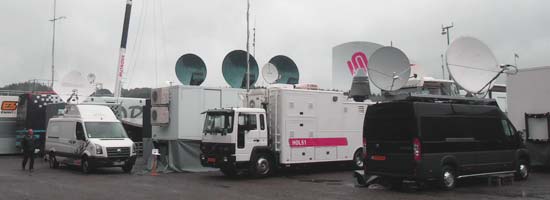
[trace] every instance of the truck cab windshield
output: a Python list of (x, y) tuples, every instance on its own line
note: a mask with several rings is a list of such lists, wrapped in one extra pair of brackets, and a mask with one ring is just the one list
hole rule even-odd
[(88, 138), (126, 138), (128, 137), (124, 129), (121, 124), (122, 123), (114, 122), (85, 122), (85, 127)]
[(204, 126), (204, 133), (218, 133), (222, 134), (231, 133), (233, 130), (233, 113), (227, 112), (209, 112), (211, 113), (207, 113)]

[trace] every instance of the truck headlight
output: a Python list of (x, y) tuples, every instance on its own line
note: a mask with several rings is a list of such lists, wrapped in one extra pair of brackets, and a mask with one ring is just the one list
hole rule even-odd
[(103, 154), (103, 151), (102, 146), (101, 146), (97, 144), (95, 144), (96, 154)]

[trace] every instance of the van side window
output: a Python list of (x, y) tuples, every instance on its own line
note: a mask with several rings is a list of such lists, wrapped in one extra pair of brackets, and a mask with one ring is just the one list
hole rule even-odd
[(85, 140), (84, 131), (82, 124), (79, 122), (77, 122), (76, 125), (76, 132), (75, 130), (76, 135), (76, 139), (79, 140)]
[(504, 129), (505, 136), (510, 137), (514, 135), (513, 131), (510, 126), (508, 122), (508, 121), (503, 119), (502, 121), (501, 119), (503, 129)]
[(473, 139), (473, 133), (468, 128), (465, 124), (465, 118), (455, 117), (422, 117), (421, 120), (421, 132), (422, 136), (425, 141), (444, 141), (448, 138), (469, 138)]
[(265, 124), (264, 115), (262, 114), (260, 114), (260, 128), (261, 130), (265, 130)]

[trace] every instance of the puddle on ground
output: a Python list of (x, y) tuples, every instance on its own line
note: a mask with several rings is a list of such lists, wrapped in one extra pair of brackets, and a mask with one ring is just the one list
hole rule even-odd
[(301, 179), (298, 181), (303, 182), (320, 183), (337, 184), (341, 185), (342, 180), (323, 179)]

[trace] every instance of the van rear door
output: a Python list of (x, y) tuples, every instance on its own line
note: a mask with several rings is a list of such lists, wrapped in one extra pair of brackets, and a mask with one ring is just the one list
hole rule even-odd
[(413, 146), (413, 140), (417, 135), (417, 122), (414, 116), (413, 108), (411, 103), (389, 103), (385, 104), (380, 104), (369, 107), (364, 124), (364, 137), (366, 140), (366, 172), (371, 173), (401, 176), (405, 176), (412, 175), (416, 166), (414, 159)]

